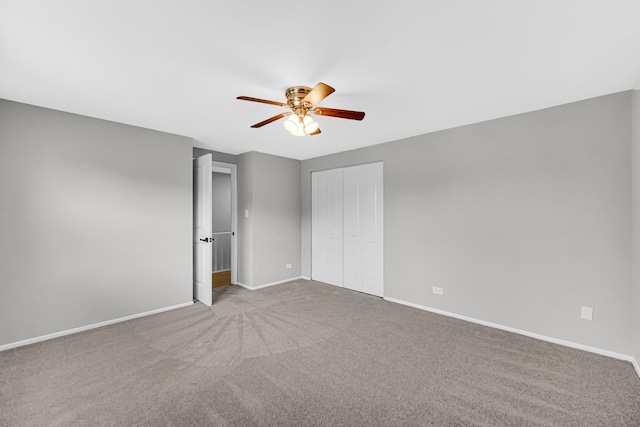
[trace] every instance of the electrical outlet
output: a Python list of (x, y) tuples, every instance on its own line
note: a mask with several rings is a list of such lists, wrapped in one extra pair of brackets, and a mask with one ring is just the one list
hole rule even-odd
[(287, 269), (291, 269), (292, 268), (292, 264), (286, 264), (285, 268)]
[(591, 321), (593, 317), (593, 309), (592, 307), (582, 306), (581, 311), (581, 319)]
[(432, 292), (435, 294), (439, 295), (443, 295), (443, 288), (434, 286), (432, 289)]
[(249, 218), (249, 210), (245, 210), (245, 218)]

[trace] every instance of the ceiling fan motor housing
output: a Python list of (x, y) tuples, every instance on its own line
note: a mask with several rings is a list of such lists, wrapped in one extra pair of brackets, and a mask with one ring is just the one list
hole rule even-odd
[(292, 110), (300, 117), (304, 116), (308, 110), (312, 105), (308, 102), (302, 102), (309, 92), (310, 93), (312, 89), (310, 87), (302, 86), (296, 86), (286, 89), (285, 95), (287, 99), (287, 103)]

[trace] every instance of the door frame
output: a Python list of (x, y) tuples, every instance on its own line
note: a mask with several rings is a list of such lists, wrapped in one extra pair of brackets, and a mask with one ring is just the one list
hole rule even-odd
[(231, 229), (232, 233), (231, 244), (231, 284), (237, 284), (238, 265), (237, 252), (237, 175), (237, 164), (228, 163), (212, 160), (212, 169), (219, 168), (229, 169), (231, 178)]

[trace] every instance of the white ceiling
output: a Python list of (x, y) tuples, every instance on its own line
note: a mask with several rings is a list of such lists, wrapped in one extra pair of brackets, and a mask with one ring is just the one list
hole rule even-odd
[[(234, 154), (257, 151), (298, 159), (304, 159), (631, 89), (640, 76), (640, 0), (483, 0), (380, 1), (326, 0), (315, 2), (272, 1), (152, 0), (0, 0), (0, 98), (2, 98), (193, 137), (197, 146)], [(317, 116), (323, 134), (304, 138), (291, 136), (278, 121), (259, 129), (250, 129), (251, 125), (284, 111), (281, 107), (236, 100), (238, 94), (284, 102), (284, 89), (296, 85), (313, 86), (321, 80), (337, 90), (319, 106), (366, 111), (363, 122)]]

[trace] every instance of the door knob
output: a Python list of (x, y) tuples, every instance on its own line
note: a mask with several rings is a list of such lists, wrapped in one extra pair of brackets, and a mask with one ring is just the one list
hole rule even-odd
[(200, 241), (207, 242), (213, 241), (213, 239), (207, 238), (201, 239), (203, 238), (199, 239)]

